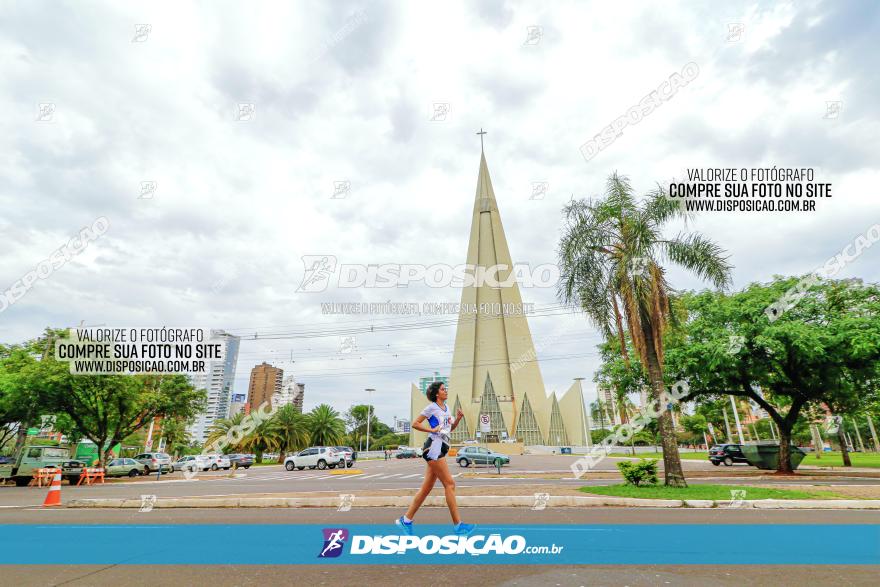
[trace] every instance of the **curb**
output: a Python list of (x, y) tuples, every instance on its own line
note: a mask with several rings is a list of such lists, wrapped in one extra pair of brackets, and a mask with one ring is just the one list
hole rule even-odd
[[(880, 510), (880, 500), (764, 500), (738, 501), (645, 499), (609, 497), (552, 496), (538, 508), (535, 495), (522, 496), (460, 496), (456, 499), (461, 507), (526, 507), (537, 510), (549, 507), (632, 507), (664, 508), (781, 509), (831, 509)], [(337, 508), (340, 504), (339, 497), (238, 497), (218, 498), (160, 498), (153, 504), (153, 508), (295, 508), (314, 507)], [(142, 504), (139, 499), (73, 499), (64, 504), (70, 508), (140, 508)], [(352, 507), (407, 507), (411, 501), (411, 496), (389, 496), (353, 496)], [(426, 507), (446, 507), (445, 497), (430, 496), (423, 502)]]

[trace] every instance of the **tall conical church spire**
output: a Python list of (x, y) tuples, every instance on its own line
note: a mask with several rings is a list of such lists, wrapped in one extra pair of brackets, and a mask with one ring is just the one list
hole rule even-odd
[[(488, 385), (493, 388), (508, 436), (513, 437), (524, 396), (528, 391), (532, 409), (538, 417), (538, 427), (543, 431), (548, 430), (550, 410), (527, 320), (522, 313), (522, 301), (517, 282), (511, 277), (513, 266), (484, 152), (481, 150), (479, 169), (466, 263), (478, 282), (461, 289), (462, 312), (459, 316), (450, 382), (450, 394), (461, 398), (463, 410), (471, 422), (479, 422), (478, 416), (488, 406), (480, 406)], [(503, 285), (496, 288), (496, 280)]]

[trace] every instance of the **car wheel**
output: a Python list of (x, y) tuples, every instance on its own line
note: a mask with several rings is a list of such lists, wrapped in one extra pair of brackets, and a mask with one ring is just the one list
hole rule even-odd
[(320, 470), (323, 470), (327, 468), (327, 464), (326, 461), (322, 460), (319, 460), (317, 464), (317, 468)]
[(232, 467), (224, 467), (224, 470), (228, 470)]
[(133, 478), (137, 476), (138, 476), (138, 470), (136, 469), (131, 469), (128, 474), (128, 477)]
[(219, 468), (216, 463), (215, 463), (211, 465), (211, 470), (213, 471), (217, 471)]
[(469, 467), (470, 463), (468, 459), (466, 458), (461, 458), (463, 459), (459, 459), (458, 464), (459, 462), (460, 467), (465, 468)]
[(246, 469), (249, 469), (250, 467), (250, 465), (248, 465), (243, 467)]
[(715, 466), (719, 466), (721, 462), (714, 460), (710, 462)]
[(725, 466), (732, 466), (733, 462), (733, 460), (732, 458), (728, 456), (729, 457), (725, 457), (723, 463), (724, 461)]
[(285, 463), (285, 469), (288, 471), (294, 471), (292, 470), (296, 467), (295, 466), (293, 461), (287, 461), (289, 462)]
[(305, 468), (305, 466), (300, 466), (296, 468), (299, 470), (304, 470)]

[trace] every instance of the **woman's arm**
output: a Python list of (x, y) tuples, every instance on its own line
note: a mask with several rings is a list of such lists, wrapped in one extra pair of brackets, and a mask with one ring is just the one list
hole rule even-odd
[(456, 418), (451, 427), (451, 431), (454, 431), (463, 417), (463, 413), (461, 409), (457, 410), (457, 414)]
[(434, 428), (425, 427), (420, 425), (427, 418), (423, 415), (419, 415), (415, 421), (411, 424), (411, 428), (425, 433), (438, 432), (442, 426), (439, 424)]

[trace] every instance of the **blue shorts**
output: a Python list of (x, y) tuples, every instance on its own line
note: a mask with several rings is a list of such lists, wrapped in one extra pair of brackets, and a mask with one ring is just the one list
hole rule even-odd
[(443, 458), (447, 455), (450, 446), (439, 439), (428, 438), (423, 445), (422, 457), (428, 462), (434, 460), (439, 460)]

